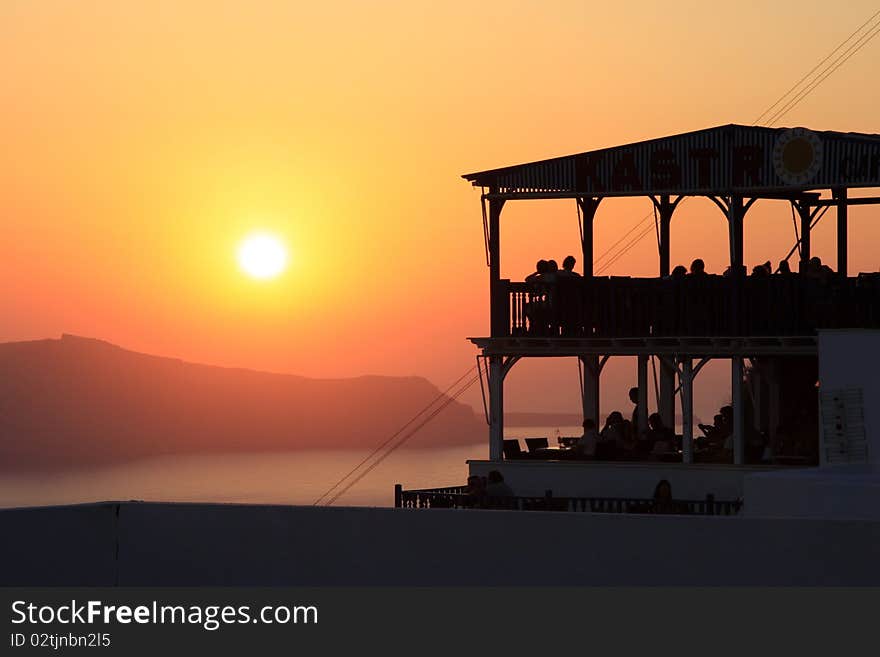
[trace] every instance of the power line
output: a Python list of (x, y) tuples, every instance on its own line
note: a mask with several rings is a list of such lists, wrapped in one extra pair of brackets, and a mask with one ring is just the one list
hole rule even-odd
[(867, 32), (855, 42), (839, 57), (835, 61), (832, 65), (823, 70), (819, 77), (815, 80), (773, 115), (769, 121), (769, 125), (772, 125), (793, 109), (824, 81), (879, 34), (880, 34), (880, 23), (872, 28), (873, 32)]
[(422, 428), (447, 407), (455, 401), (479, 379), (478, 375), (473, 375), (461, 388), (451, 395), (437, 408), (395, 444), (388, 448), (386, 452), (382, 455), (339, 490), (326, 502), (326, 506), (330, 506), (393, 453), (397, 449), (401, 447), (405, 443)]
[(842, 42), (822, 60), (815, 66), (775, 102), (753, 121), (753, 125), (758, 123), (770, 112), (795, 90), (816, 71), (832, 57), (848, 42), (866, 26), (870, 23), (878, 16), (880, 16), (880, 11), (877, 11)]
[(444, 399), (450, 391), (470, 374), (475, 368), (470, 367), (449, 386), (403, 425), (387, 439), (376, 448), (350, 471), (322, 495), (316, 499), (313, 505), (318, 505), (329, 495), (379, 452), (432, 407), (437, 402)]

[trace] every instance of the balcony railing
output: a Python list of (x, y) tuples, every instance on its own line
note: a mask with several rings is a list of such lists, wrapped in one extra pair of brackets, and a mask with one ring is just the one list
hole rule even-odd
[(493, 303), (493, 337), (567, 337), (582, 338), (754, 336), (813, 336), (819, 328), (880, 328), (880, 274), (865, 274), (849, 278), (830, 276), (822, 280), (793, 274), (788, 276), (746, 277), (727, 277), (710, 275), (675, 279), (652, 279), (617, 277), (564, 279), (552, 284), (535, 284), (501, 281)]
[(465, 486), (411, 490), (404, 490), (398, 483), (395, 487), (395, 508), (426, 509), (430, 508), (481, 509), (538, 511), (557, 511), (603, 513), (637, 513), (646, 514), (661, 513), (687, 515), (737, 515), (742, 507), (742, 500), (716, 500), (712, 494), (701, 500), (675, 500), (659, 508), (653, 499), (630, 498), (582, 497), (554, 497), (551, 491), (547, 491), (544, 496), (531, 497), (525, 496), (513, 496), (495, 497), (470, 495)]

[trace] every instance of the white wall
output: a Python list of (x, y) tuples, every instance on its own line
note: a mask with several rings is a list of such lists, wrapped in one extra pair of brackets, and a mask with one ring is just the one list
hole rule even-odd
[(657, 483), (664, 478), (670, 482), (674, 497), (678, 499), (704, 499), (707, 494), (713, 494), (717, 500), (734, 500), (743, 496), (743, 477), (750, 472), (764, 472), (774, 469), (767, 466), (734, 466), (730, 465), (633, 462), (555, 462), (520, 460), (499, 462), (468, 460), (470, 474), (487, 475), (490, 470), (499, 470), (517, 495), (526, 496), (543, 496), (549, 488), (557, 497), (616, 497), (651, 498)]
[(819, 373), (820, 391), (852, 387), (862, 387), (865, 429), (868, 440), (869, 462), (880, 466), (880, 330), (829, 330), (819, 332)]
[(868, 444), (868, 463), (825, 464), (825, 435), (820, 425), (820, 467), (788, 472), (754, 474), (747, 477), (744, 486), (744, 512), (749, 516), (787, 518), (800, 517), (880, 520), (880, 331), (862, 330), (833, 330), (819, 332), (819, 392), (861, 387), (863, 400), (864, 429)]
[[(188, 504), (124, 503), (48, 509), (0, 510), (0, 582), (9, 585), (108, 585), (117, 570), (119, 585), (499, 585), (504, 584), (657, 585), (880, 585), (880, 571), (873, 557), (880, 540), (880, 522), (615, 515), (506, 511), (337, 508)], [(560, 554), (558, 560), (535, 559), (550, 549)]]

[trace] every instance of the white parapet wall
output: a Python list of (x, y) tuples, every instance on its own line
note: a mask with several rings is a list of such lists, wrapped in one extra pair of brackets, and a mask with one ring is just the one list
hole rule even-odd
[(340, 508), (245, 505), (122, 503), (0, 511), (0, 584), (9, 585), (232, 586), (435, 585), (880, 585), (880, 569), (875, 554), (880, 538), (880, 522), (835, 520), (571, 513), (444, 509)]
[(765, 517), (838, 518), (880, 520), (880, 330), (831, 330), (819, 332), (820, 467), (788, 472), (751, 474), (744, 481), (744, 511), (748, 516)]
[(718, 500), (737, 500), (743, 496), (743, 479), (749, 473), (778, 471), (776, 466), (738, 466), (722, 464), (690, 464), (651, 462), (575, 461), (548, 461), (523, 459), (499, 462), (468, 460), (470, 474), (486, 476), (491, 470), (498, 470), (516, 494), (520, 496), (542, 496), (549, 490), (556, 497), (588, 497), (651, 498), (658, 482), (665, 479), (670, 482), (674, 498), (679, 499), (700, 500), (711, 494)]

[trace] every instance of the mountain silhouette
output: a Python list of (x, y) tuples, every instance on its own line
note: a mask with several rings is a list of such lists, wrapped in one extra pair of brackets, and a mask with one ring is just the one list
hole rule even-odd
[[(0, 343), (0, 471), (11, 472), (24, 469), (55, 469), (174, 454), (274, 451), (310, 448), (378, 446), (440, 394), (439, 390), (424, 378), (369, 376), (346, 379), (319, 379), (197, 364), (130, 351), (100, 340), (64, 335), (59, 339)], [(485, 441), (485, 428), (469, 405), (453, 402), (410, 441), (411, 445), (461, 444)]]

